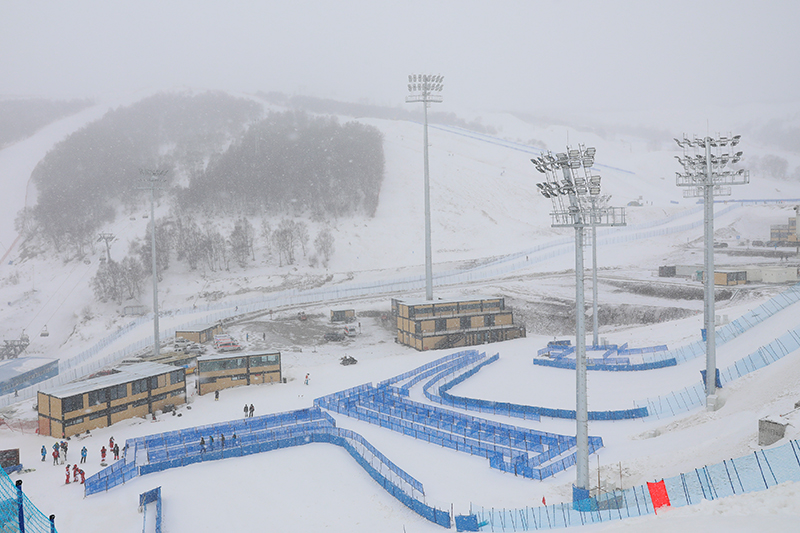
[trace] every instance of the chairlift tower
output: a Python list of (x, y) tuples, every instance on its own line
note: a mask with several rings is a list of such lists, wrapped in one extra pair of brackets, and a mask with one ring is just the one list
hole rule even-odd
[(158, 301), (158, 284), (157, 271), (156, 248), (156, 222), (154, 210), (155, 198), (155, 191), (163, 181), (163, 177), (169, 171), (161, 169), (140, 169), (140, 173), (148, 178), (148, 185), (141, 188), (150, 189), (151, 193), (151, 222), (152, 226), (151, 239), (152, 270), (153, 282), (153, 302), (154, 324), (154, 338), (153, 353), (156, 358), (160, 355), (159, 320)]
[(684, 139), (674, 139), (679, 147), (683, 149), (683, 157), (675, 156), (684, 169), (684, 174), (676, 172), (676, 186), (686, 187), (683, 192), (684, 198), (701, 197), (704, 203), (704, 324), (706, 335), (706, 408), (711, 411), (716, 410), (715, 300), (715, 287), (714, 246), (714, 196), (731, 196), (731, 185), (749, 184), (749, 172), (743, 169), (733, 170), (726, 167), (736, 164), (741, 160), (742, 152), (734, 152), (728, 149), (737, 146), (740, 140), (740, 135), (697, 138), (691, 139), (684, 135)]
[(586, 341), (585, 326), (583, 232), (585, 227), (625, 226), (625, 209), (612, 207), (596, 200), (600, 195), (600, 176), (592, 173), (596, 148), (579, 145), (577, 149), (567, 148), (567, 152), (554, 154), (548, 152), (531, 160), (537, 170), (545, 175), (545, 181), (536, 184), (542, 195), (552, 201), (551, 228), (570, 227), (575, 230), (576, 321), (576, 459), (577, 477), (573, 492), (574, 501), (589, 498), (589, 467)]
[(443, 75), (413, 74), (408, 76), (408, 90), (410, 94), (406, 98), (406, 103), (423, 102), (424, 128), (423, 132), (424, 182), (425, 224), (425, 260), (426, 282), (426, 300), (433, 300), (432, 281), (431, 225), (430, 208), (428, 149), (428, 120), (427, 109), (430, 103), (442, 103), (441, 92), (443, 88)]

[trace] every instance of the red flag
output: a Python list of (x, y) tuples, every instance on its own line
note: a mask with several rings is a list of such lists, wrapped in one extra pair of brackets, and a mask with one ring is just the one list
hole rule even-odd
[(654, 483), (647, 482), (647, 486), (650, 494), (654, 509), (657, 515), (657, 510), (662, 507), (670, 507), (670, 500), (663, 478), (660, 482)]
[(543, 505), (547, 506), (546, 505), (546, 501), (544, 496), (543, 495), (542, 501)]

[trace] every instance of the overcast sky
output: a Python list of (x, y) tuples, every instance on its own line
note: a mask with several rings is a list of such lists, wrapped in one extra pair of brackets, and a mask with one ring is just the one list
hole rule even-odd
[(179, 87), (244, 91), (277, 91), (396, 106), (405, 101), (407, 74), (415, 72), (442, 73), (445, 77), (444, 102), (438, 109), (459, 113), (459, 109), (516, 110), (553, 115), (571, 107), (573, 113), (651, 110), (655, 108), (702, 107), (714, 102), (724, 107), (756, 103), (786, 103), (800, 100), (799, 1), (533, 1), (340, 0), (334, 1), (107, 1), (72, 0), (65, 2), (0, 0), (0, 96), (88, 97)]

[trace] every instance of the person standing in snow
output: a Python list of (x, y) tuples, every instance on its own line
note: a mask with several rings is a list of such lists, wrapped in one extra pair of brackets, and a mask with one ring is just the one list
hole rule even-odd
[(60, 443), (62, 454), (62, 464), (67, 460), (68, 444), (66, 441), (61, 441), (61, 445)]
[(109, 451), (112, 451), (114, 447), (114, 439), (112, 435), (109, 440), (109, 448), (108, 446)]
[(85, 463), (86, 461), (87, 456), (88, 452), (87, 448), (84, 445), (81, 450), (81, 458), (80, 463)]
[(310, 376), (308, 372), (305, 377), (304, 384), (307, 385), (309, 384)]
[(74, 464), (73, 467), (73, 482), (76, 483), (78, 482), (78, 473), (79, 469), (78, 464)]
[(83, 484), (85, 483), (85, 473), (83, 469), (80, 469), (79, 472), (81, 479), (80, 483)]
[(252, 404), (250, 404), (249, 409), (249, 417), (253, 417), (254, 413), (254, 405)]
[(43, 462), (45, 461), (47, 453), (46, 448), (44, 445), (42, 445), (41, 452), (42, 459), (40, 460)]
[(104, 445), (101, 449), (101, 464), (105, 463), (105, 460), (107, 451)]
[(219, 392), (217, 389), (215, 392), (215, 401), (218, 401), (219, 399)]
[(245, 404), (243, 409), (244, 413), (244, 417), (247, 418), (248, 416), (248, 406), (249, 405)]
[(53, 465), (57, 465), (58, 464), (59, 456), (59, 450), (56, 448), (55, 448), (52, 453), (53, 461)]
[(201, 453), (204, 453), (205, 451), (205, 442), (204, 437), (201, 436), (200, 445), (200, 449)]
[(114, 446), (113, 450), (114, 458), (115, 460), (119, 460), (119, 456), (120, 450), (118, 443), (115, 443)]
[(70, 483), (70, 466), (72, 465), (67, 464), (66, 467), (66, 479), (65, 483), (68, 484)]

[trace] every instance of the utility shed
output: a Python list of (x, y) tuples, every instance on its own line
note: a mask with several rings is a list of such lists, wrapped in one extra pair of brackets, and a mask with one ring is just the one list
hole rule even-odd
[(412, 300), (392, 299), (392, 312), (397, 324), (397, 342), (422, 350), (469, 346), (512, 339), (526, 336), (525, 327), (513, 323), (513, 311), (505, 308), (504, 297), (476, 297), (456, 300)]
[(356, 316), (354, 309), (340, 309), (338, 310), (331, 310), (331, 322), (351, 322), (355, 320)]
[(745, 270), (735, 271), (720, 271), (718, 270), (714, 272), (714, 285), (720, 285), (727, 286), (745, 284), (747, 283), (747, 274)]
[(213, 340), (214, 335), (223, 333), (223, 329), (220, 323), (214, 324), (202, 324), (194, 326), (185, 327), (175, 331), (175, 338), (181, 337), (189, 341), (197, 343), (205, 343)]
[(66, 385), (47, 391), (38, 391), (39, 434), (62, 438), (79, 434), (92, 429), (109, 426), (121, 420), (148, 415), (169, 405), (186, 403), (185, 369), (171, 366), (147, 362), (118, 367), (110, 374)]

